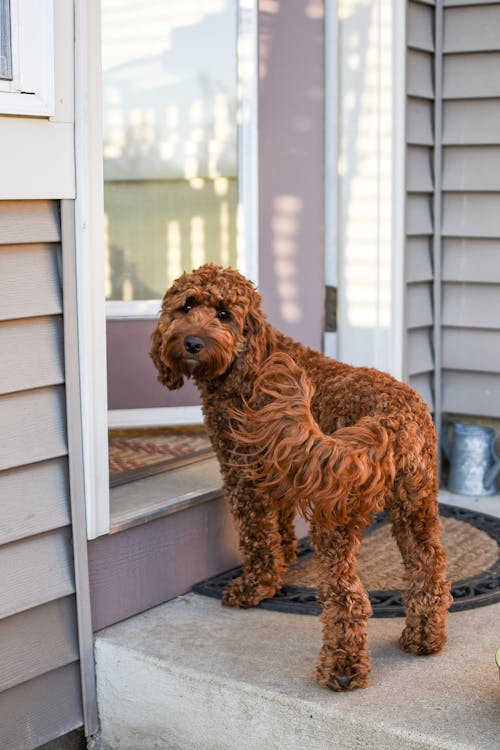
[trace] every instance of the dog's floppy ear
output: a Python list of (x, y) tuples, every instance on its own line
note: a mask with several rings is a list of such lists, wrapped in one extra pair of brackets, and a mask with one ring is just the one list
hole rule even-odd
[(246, 355), (246, 362), (250, 369), (258, 369), (260, 365), (267, 355), (268, 333), (269, 327), (259, 307), (250, 310), (247, 314), (246, 321), (247, 348)]
[(174, 372), (166, 363), (163, 356), (163, 342), (161, 321), (159, 322), (152, 333), (151, 342), (150, 356), (158, 371), (158, 380), (170, 390), (175, 390), (180, 388), (184, 383), (184, 378), (180, 375)]

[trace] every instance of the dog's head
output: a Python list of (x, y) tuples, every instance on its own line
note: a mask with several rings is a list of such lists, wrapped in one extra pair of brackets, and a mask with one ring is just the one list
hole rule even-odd
[(260, 306), (261, 298), (252, 284), (237, 271), (230, 268), (224, 269), (214, 264), (207, 264), (192, 272), (183, 274), (167, 291), (163, 299), (161, 315), (153, 334), (150, 354), (159, 372), (158, 379), (171, 390), (181, 387), (185, 377), (193, 377), (198, 381), (212, 381), (228, 372), (238, 360), (244, 359), (246, 367), (255, 367), (264, 357), (266, 324)]

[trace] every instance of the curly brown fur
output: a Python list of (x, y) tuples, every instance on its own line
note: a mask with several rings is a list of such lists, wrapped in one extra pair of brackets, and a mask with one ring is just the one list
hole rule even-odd
[(297, 509), (309, 519), (320, 573), (319, 599), (322, 604), (323, 644), (315, 671), (318, 682), (335, 690), (347, 690), (368, 685), (370, 669), (366, 632), (371, 606), (356, 572), (357, 555), (363, 533), (379, 510), (387, 508), (407, 572), (406, 625), (399, 643), (405, 650), (419, 654), (439, 652), (446, 640), (445, 623), (450, 598), (437, 504), (437, 453), (435, 433), (429, 412), (416, 392), (385, 374), (372, 369), (349, 367), (287, 338), (264, 319), (260, 297), (251, 283), (236, 271), (209, 264), (180, 277), (165, 294), (160, 318), (152, 338), (151, 355), (159, 371), (159, 380), (171, 389), (178, 388), (191, 376), (200, 390), (206, 425), (221, 466), (226, 496), (238, 527), (244, 565), (241, 577), (232, 581), (224, 591), (223, 604), (248, 608), (275, 594), (297, 552), (293, 521)]

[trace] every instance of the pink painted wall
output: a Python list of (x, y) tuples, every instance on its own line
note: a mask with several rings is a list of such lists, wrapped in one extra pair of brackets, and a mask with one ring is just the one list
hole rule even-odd
[[(324, 154), (323, 149), (323, 0), (260, 0), (259, 17), (260, 86), (259, 93), (259, 288), (263, 296), (264, 308), (271, 323), (289, 335), (315, 348), (321, 348), (323, 304), (323, 187)], [(108, 321), (107, 332), (108, 354), (108, 393), (110, 409), (141, 408), (197, 403), (196, 390), (189, 383), (179, 392), (170, 393), (157, 382), (155, 370), (148, 356), (150, 335), (154, 324), (151, 320), (118, 321)]]
[(157, 381), (157, 372), (149, 355), (151, 334), (156, 322), (150, 319), (138, 320), (120, 320), (107, 321), (108, 402), (108, 409), (147, 408), (198, 404), (199, 400), (196, 387), (189, 381), (181, 390), (170, 392)]
[(265, 309), (271, 322), (283, 332), (315, 348), (321, 348), (323, 304), (323, 177), (324, 170), (323, 129), (323, 46), (324, 38), (322, 0), (260, 0), (259, 25), (260, 86), (259, 97), (259, 206), (260, 262), (259, 287), (263, 296)]

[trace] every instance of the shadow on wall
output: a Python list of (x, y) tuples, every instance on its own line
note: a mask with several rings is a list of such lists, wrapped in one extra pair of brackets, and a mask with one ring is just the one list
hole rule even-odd
[(316, 0), (302, 3), (267, 0), (260, 3), (259, 24), (260, 67), (259, 140), (260, 286), (266, 311), (274, 325), (293, 337), (317, 348), (321, 345), (323, 285), (323, 172), (324, 168), (323, 135), (323, 2)]

